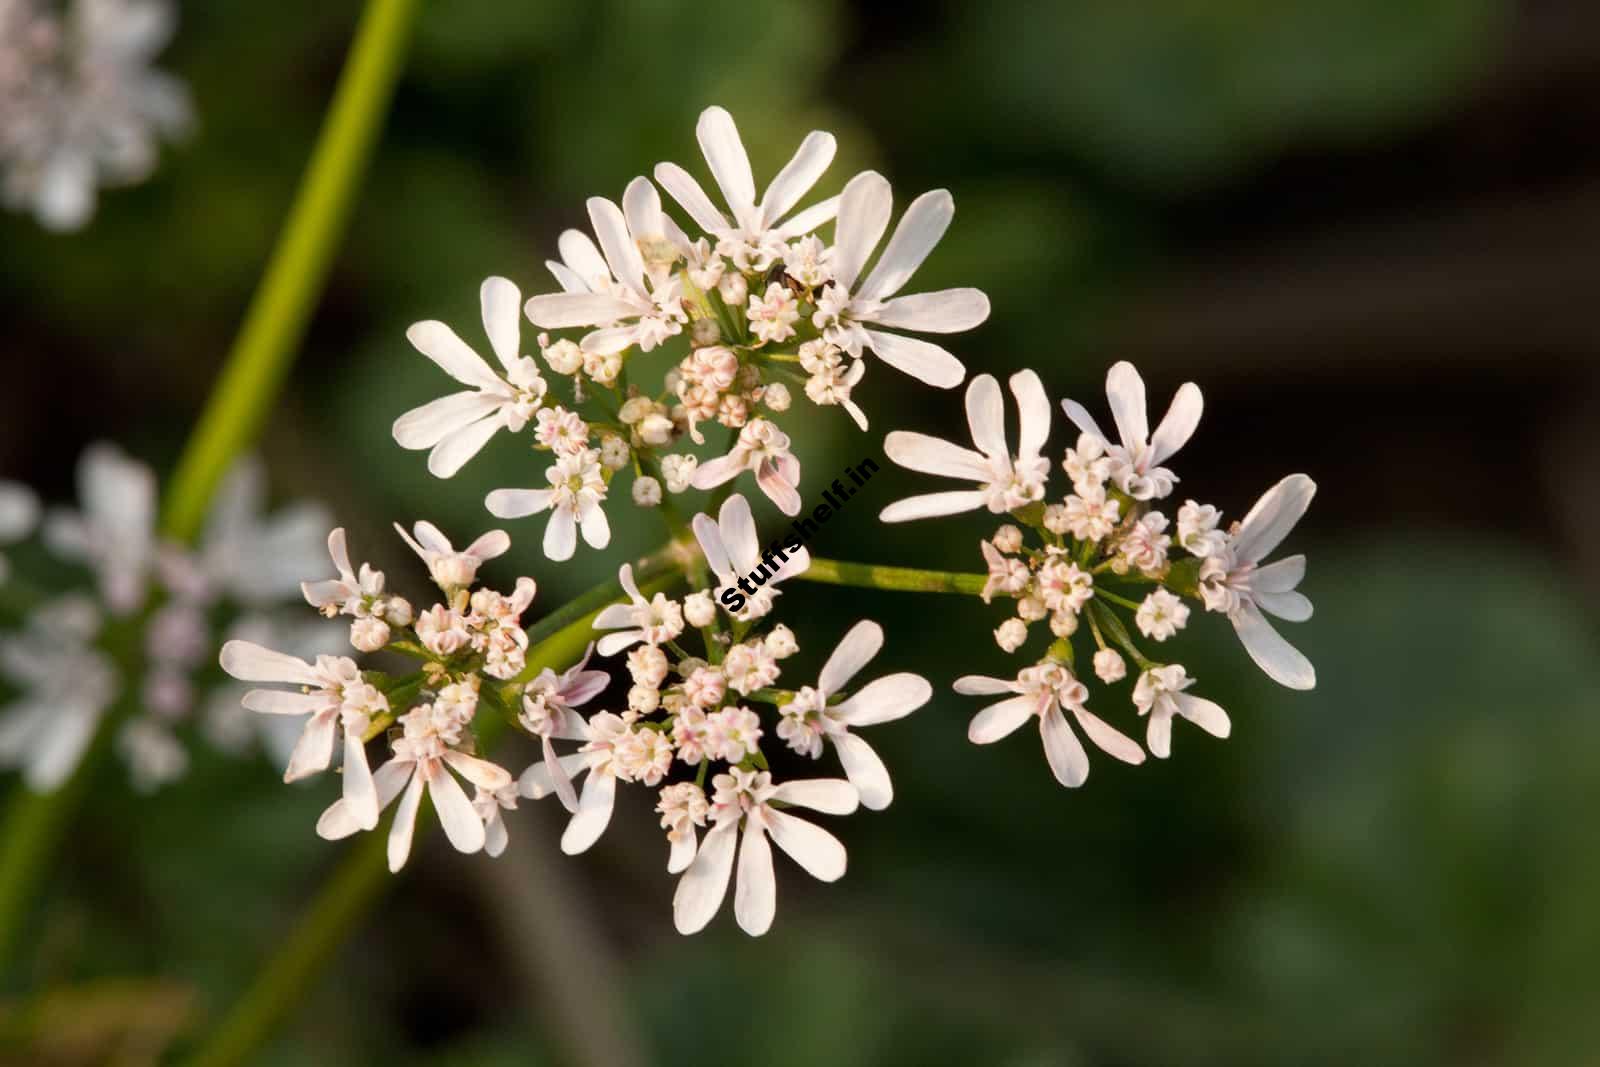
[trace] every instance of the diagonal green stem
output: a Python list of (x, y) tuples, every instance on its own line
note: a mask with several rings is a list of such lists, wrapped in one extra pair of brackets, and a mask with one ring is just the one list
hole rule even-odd
[[(359, 923), (367, 909), (392, 881), (386, 866), (386, 835), (375, 831), (352, 847), (291, 932), (281, 942), (245, 992), (187, 1061), (184, 1067), (231, 1067), (244, 1061), (300, 1001), (317, 975)], [(547, 667), (556, 671), (576, 660), (593, 636), (592, 621), (602, 608), (617, 601), (615, 582), (606, 580), (529, 630), (530, 636), (558, 615), (567, 620), (561, 627), (543, 629), (544, 638), (531, 648), (524, 676), (531, 677)], [(640, 582), (641, 592), (649, 596), (676, 580), (669, 572), (677, 563), (673, 545), (638, 562), (636, 573), (651, 569), (650, 580)], [(575, 616), (569, 609), (580, 603), (589, 607)], [(497, 721), (489, 718), (483, 725), (489, 727)]]
[[(287, 221), (219, 381), (187, 445), (166, 496), (161, 531), (172, 540), (188, 541), (198, 532), (216, 486), (238, 455), (253, 442), (274, 404), (323, 283), (392, 95), (417, 7), (417, 0), (369, 0), (332, 104)], [(42, 795), (15, 788), (0, 829), (0, 974), (10, 969), (17, 936), (45, 864), (126, 708), (117, 708), (104, 715), (89, 754), (62, 789)]]
[(986, 575), (885, 566), (818, 558), (814, 557), (806, 570), (793, 576), (794, 580), (889, 590), (977, 595), (981, 593), (987, 581)]

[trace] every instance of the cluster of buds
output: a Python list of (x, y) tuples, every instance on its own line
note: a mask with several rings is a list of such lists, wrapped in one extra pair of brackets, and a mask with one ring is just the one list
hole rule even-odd
[[(604, 510), (614, 474), (633, 469), (632, 501), (643, 507), (659, 506), (665, 493), (712, 489), (747, 472), (783, 510), (797, 513), (800, 464), (775, 419), (791, 409), (794, 386), (818, 406), (840, 406), (865, 430), (868, 420), (851, 395), (864, 376), (867, 353), (935, 388), (953, 388), (966, 377), (962, 362), (937, 344), (901, 332), (952, 333), (974, 328), (988, 316), (988, 298), (973, 288), (898, 296), (952, 221), (953, 200), (943, 189), (925, 194), (910, 203), (870, 272), (863, 270), (884, 237), (894, 204), (888, 181), (872, 171), (854, 176), (838, 196), (795, 210), (828, 168), (836, 149), (832, 135), (813, 131), (758, 200), (750, 164), (731, 116), (716, 106), (701, 114), (696, 134), (725, 209), (682, 167), (666, 162), (628, 184), (619, 203), (595, 196), (587, 204), (592, 233), (568, 229), (558, 240), (559, 258), (546, 264), (561, 290), (528, 298), (507, 278), (489, 278), (481, 288), (483, 326), (499, 366), (494, 368), (442, 322), (417, 322), (407, 336), (418, 350), (466, 388), (405, 413), (393, 424), (394, 439), (404, 448), (429, 450), (429, 471), (450, 478), (502, 429), (516, 435), (531, 425), (535, 448), (553, 454), (542, 485), (494, 491), (485, 502), (492, 514), (511, 520), (549, 511), (544, 547), (549, 559), (570, 559), (579, 533), (596, 550), (608, 546), (611, 531)], [(628, 380), (632, 355), (674, 345), (676, 361), (656, 389)], [(689, 447), (705, 444), (704, 427), (714, 423), (737, 433), (726, 455), (702, 463)], [(538, 328), (539, 359), (521, 352), (523, 315)], [(663, 209), (663, 189), (689, 221), (684, 227)], [(834, 242), (825, 243), (817, 232), (831, 222)]]
[(1050, 634), (1047, 650), (1010, 680), (970, 676), (956, 682), (958, 692), (1009, 695), (974, 718), (968, 735), (976, 744), (995, 741), (1037, 716), (1050, 766), (1063, 785), (1078, 786), (1088, 776), (1087, 756), (1064, 716), (1070, 711), (1086, 736), (1105, 752), (1130, 763), (1142, 762), (1145, 750), (1086, 709), (1088, 673), (1109, 687), (1127, 679), (1129, 658), (1138, 669), (1130, 699), (1146, 723), (1145, 749), (1159, 758), (1169, 755), (1172, 718), (1182, 716), (1216, 737), (1227, 737), (1231, 723), (1222, 707), (1187, 692), (1195, 682), (1181, 664), (1152, 660), (1130, 631), (1159, 646), (1187, 627), (1193, 609), (1224, 614), (1233, 623), (1247, 651), (1271, 678), (1294, 689), (1316, 684), (1312, 665), (1267, 622), (1263, 611), (1293, 622), (1311, 617), (1311, 603), (1295, 589), (1306, 570), (1303, 555), (1263, 565), (1262, 560), (1286, 537), (1310, 503), (1316, 487), (1305, 475), (1291, 475), (1267, 492), (1243, 520), (1224, 527), (1218, 508), (1188, 498), (1176, 509), (1176, 522), (1162, 508), (1179, 478), (1164, 465), (1192, 435), (1202, 411), (1200, 390), (1186, 383), (1153, 433), (1148, 429), (1144, 383), (1125, 361), (1111, 368), (1106, 385), (1119, 436), (1110, 438), (1080, 404), (1064, 400), (1063, 408), (1080, 433), (1061, 461), (1071, 490), (1061, 499), (1048, 500), (1049, 462), (1042, 452), (1050, 433), (1050, 403), (1036, 374), (1023, 370), (1009, 382), (1019, 410), (1019, 447), (1014, 453), (1007, 443), (1001, 387), (987, 374), (973, 380), (967, 394), (967, 414), (976, 451), (918, 434), (890, 433), (885, 447), (892, 460), (914, 470), (976, 482), (974, 489), (909, 498), (884, 509), (885, 522), (983, 509), (1012, 518), (979, 546), (987, 568), (982, 600), (1008, 599), (1016, 612), (995, 629), (995, 640), (1007, 654), (1022, 651), (1042, 622)]

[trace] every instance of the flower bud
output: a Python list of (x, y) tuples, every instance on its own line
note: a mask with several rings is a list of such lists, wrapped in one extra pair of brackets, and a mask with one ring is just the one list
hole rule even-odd
[(1037, 596), (1028, 596), (1019, 599), (1017, 606), (1018, 616), (1026, 622), (1038, 621), (1046, 617), (1049, 611), (1043, 600)]
[(1018, 527), (1012, 524), (1005, 524), (998, 528), (992, 540), (994, 547), (1004, 553), (1014, 553), (1021, 550), (1023, 543), (1022, 533)]
[(1106, 648), (1097, 652), (1093, 659), (1094, 671), (1098, 679), (1107, 684), (1116, 682), (1126, 677), (1126, 668), (1124, 660), (1116, 651)]
[(409, 601), (402, 597), (390, 597), (385, 603), (384, 618), (391, 627), (405, 627), (411, 625), (414, 618), (414, 610)]
[(654, 507), (660, 504), (662, 497), (662, 489), (659, 481), (654, 477), (646, 475), (638, 478), (632, 484), (632, 498), (635, 504), (642, 507)]
[(768, 651), (777, 659), (783, 659), (798, 652), (798, 644), (792, 631), (785, 624), (779, 624), (764, 638), (764, 643)]
[(628, 465), (631, 459), (631, 451), (627, 443), (620, 437), (613, 434), (609, 434), (602, 437), (600, 441), (600, 462), (602, 466), (611, 471), (619, 470)]
[(629, 688), (628, 697), (628, 703), (629, 709), (641, 715), (652, 714), (660, 706), (660, 692), (653, 687), (644, 685), (635, 685)]
[(545, 360), (553, 372), (565, 375), (575, 374), (583, 366), (584, 356), (577, 344), (571, 340), (561, 339), (542, 350)]
[(673, 436), (674, 426), (672, 419), (666, 414), (659, 412), (652, 412), (641, 420), (637, 428), (640, 438), (645, 444), (656, 446), (667, 444)]
[(773, 412), (782, 412), (788, 410), (791, 405), (791, 395), (787, 386), (780, 382), (767, 385), (764, 389), (762, 397), (762, 403)]
[(1076, 612), (1069, 610), (1058, 610), (1051, 615), (1049, 624), (1052, 634), (1059, 638), (1068, 638), (1077, 632), (1079, 625), (1079, 617)]
[(650, 398), (642, 396), (636, 396), (629, 399), (621, 405), (617, 416), (623, 424), (631, 426), (644, 418), (653, 411), (653, 402)]
[(698, 458), (691, 454), (668, 455), (660, 462), (666, 489), (672, 493), (682, 493), (688, 489), (698, 466)]
[(690, 595), (684, 601), (684, 615), (689, 624), (696, 627), (710, 626), (716, 618), (716, 607), (709, 593), (704, 590)]
[(720, 329), (715, 319), (703, 318), (695, 321), (691, 328), (690, 335), (691, 344), (696, 347), (703, 347), (717, 344), (721, 339)]
[(1015, 652), (1027, 639), (1027, 625), (1021, 618), (1011, 618), (1002, 623), (994, 632), (997, 644), (1007, 653)]
[(725, 304), (731, 307), (742, 307), (745, 303), (749, 293), (748, 285), (742, 274), (730, 273), (724, 275), (718, 285), (718, 289)]
[(362, 652), (369, 653), (379, 651), (388, 643), (391, 633), (389, 624), (374, 615), (354, 619), (350, 628), (350, 641), (353, 647)]

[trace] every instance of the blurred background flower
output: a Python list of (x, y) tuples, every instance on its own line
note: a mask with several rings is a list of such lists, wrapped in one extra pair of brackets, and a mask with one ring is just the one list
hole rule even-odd
[[(692, 159), (694, 118), (711, 102), (734, 111), (758, 174), (774, 174), (807, 129), (833, 130), (840, 154), (815, 196), (870, 166), (907, 191), (949, 186), (958, 206), (950, 231), (916, 277), (918, 291), (973, 284), (993, 299), (990, 321), (950, 343), (972, 374), (1036, 368), (1051, 396), (1096, 396), (1110, 363), (1130, 358), (1162, 398), (1191, 378), (1205, 388), (1207, 416), (1184, 452), (1184, 474), (1231, 516), (1289, 471), (1310, 472), (1321, 494), (1295, 535), (1318, 614), (1294, 638), (1317, 667), (1318, 689), (1292, 694), (1258, 674), (1225, 626), (1192, 624), (1172, 641), (1233, 719), (1233, 739), (1135, 769), (1105, 759), (1082, 791), (1061, 791), (1025, 735), (979, 750), (964, 739), (972, 703), (947, 690), (955, 673), (1007, 674), (990, 635), (1005, 608), (790, 583), (784, 603), (802, 647), (795, 676), (812, 677), (838, 634), (866, 615), (897, 635), (873, 668), (933, 675), (934, 701), (871, 739), (894, 771), (895, 805), (842, 828), (852, 865), (836, 886), (781, 879), (783, 921), (757, 947), (727, 922), (688, 942), (673, 932), (656, 817), (639, 805), (582, 859), (558, 853), (562, 811), (547, 803), (504, 813), (517, 845), (498, 861), (460, 859), (429, 840), (316, 984), (263, 1063), (773, 1062), (1566, 1064), (1599, 1055), (1600, 863), (1582, 815), (1600, 793), (1595, 595), (1600, 586), (1600, 450), (1589, 431), (1600, 396), (1593, 304), (1600, 215), (1600, 9), (1584, 0), (1292, 0), (1274, 5), (768, 2), (453, 3), (428, 5), (349, 236), (262, 449), (276, 497), (322, 499), (384, 570), (420, 579), (387, 524), (426, 516), (462, 544), (495, 524), (481, 506), (486, 487), (524, 484), (539, 465), (503, 434), (448, 483), (391, 442), (392, 420), (438, 394), (438, 371), (406, 344), (404, 328), (422, 317), (475, 324), (480, 281), (493, 273), (537, 293), (559, 232), (661, 159)], [(106, 192), (88, 229), (62, 238), (23, 214), (0, 214), (0, 297), (6, 328), (0, 474), (65, 503), (83, 444), (103, 437), (170, 471), (288, 206), (348, 42), (354, 11), (339, 4), (190, 3), (159, 64), (188, 84), (200, 124), (143, 185)], [(100, 1062), (111, 1047), (161, 1048), (229, 1003), (338, 857), (308, 831), (328, 796), (283, 786), (273, 761), (239, 762), (201, 746), (182, 781), (145, 798), (111, 768), (98, 777), (37, 907), (0, 1038), (33, 1041), (35, 1062)], [(968, 571), (991, 517), (883, 527), (876, 511), (927, 483), (886, 463), (868, 503), (827, 526), (818, 554)], [(874, 430), (819, 416), (804, 461), (823, 471), (875, 457), (891, 428), (965, 439), (958, 398), (868, 385), (855, 394)], [(614, 524), (611, 548), (552, 565), (526, 527), (486, 577), (534, 574), (549, 607), (660, 542), (660, 517), (639, 509)], [(26, 547), (5, 550), (15, 573), (36, 564)]]

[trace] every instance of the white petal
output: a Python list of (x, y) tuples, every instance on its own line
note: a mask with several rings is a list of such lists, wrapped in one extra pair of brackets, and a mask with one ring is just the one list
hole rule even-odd
[(697, 843), (693, 830), (690, 831), (671, 843), (667, 869), (669, 874), (677, 874), (683, 872), (691, 865), (697, 854)]
[(745, 469), (745, 465), (741, 459), (731, 454), (714, 458), (698, 465), (692, 478), (691, 483), (694, 488), (703, 490), (715, 488), (735, 478)]
[(989, 466), (981, 454), (945, 440), (916, 432), (894, 431), (887, 435), (884, 442), (885, 454), (898, 465), (917, 472), (978, 482), (987, 482), (991, 476)]
[(904, 499), (890, 504), (880, 512), (879, 518), (881, 522), (892, 523), (950, 515), (978, 509), (985, 506), (986, 495), (983, 490), (964, 490), (921, 495)]
[(238, 680), (249, 682), (278, 682), (321, 687), (323, 682), (311, 665), (295, 657), (244, 640), (229, 640), (221, 649), (219, 660), (224, 671)]
[(737, 839), (737, 821), (730, 820), (714, 827), (701, 842), (696, 857), (677, 885), (673, 901), (675, 927), (681, 934), (688, 935), (702, 930), (716, 914), (724, 898), (732, 871)]
[(852, 727), (869, 726), (900, 719), (926, 704), (932, 695), (932, 687), (928, 680), (917, 674), (906, 672), (891, 675), (875, 680), (830, 710), (839, 719)]
[(812, 809), (826, 814), (847, 815), (855, 811), (859, 803), (859, 794), (848, 781), (841, 779), (807, 779), (785, 782), (775, 787), (773, 797), (782, 802)]
[(1136, 369), (1126, 360), (1114, 365), (1108, 373), (1106, 390), (1109, 403), (1123, 444), (1130, 449), (1148, 441), (1147, 403), (1144, 384)]
[(1072, 732), (1059, 708), (1053, 708), (1040, 718), (1040, 732), (1047, 761), (1057, 781), (1068, 788), (1076, 788), (1085, 782), (1089, 773), (1088, 757), (1081, 744)]
[[(552, 738), (548, 736), (541, 736), (541, 747), (544, 760), (542, 765), (547, 771), (561, 805), (570, 814), (575, 814), (578, 809), (578, 797), (570, 774), (565, 766), (556, 755)], [(529, 777), (526, 772), (523, 777)]]
[[(518, 787), (520, 795), (533, 799), (541, 799), (557, 791), (555, 782), (548, 764), (542, 762), (529, 766), (518, 779)], [(588, 758), (586, 754), (574, 753), (560, 758), (558, 764), (569, 780), (588, 766)]]
[(807, 821), (773, 809), (768, 809), (765, 814), (772, 840), (810, 875), (823, 882), (835, 882), (845, 874), (847, 866), (847, 855), (844, 847), (834, 835)]
[(603, 356), (622, 352), (639, 342), (640, 330), (637, 324), (602, 329), (591, 332), (580, 339), (579, 346), (584, 352)]
[(544, 329), (562, 329), (584, 326), (604, 326), (639, 313), (634, 306), (614, 296), (596, 293), (563, 293), (536, 295), (527, 301), (525, 311), (531, 322)]
[(29, 536), (37, 524), (40, 508), (37, 496), (26, 486), (16, 482), (0, 481), (0, 543), (13, 543)]
[(836, 227), (833, 266), (835, 281), (847, 290), (852, 290), (858, 274), (883, 234), (892, 211), (892, 195), (889, 183), (882, 175), (872, 171), (866, 171), (854, 177), (845, 187), (840, 197)]
[(550, 507), (554, 492), (548, 489), (528, 490), (502, 489), (490, 492), (485, 499), (486, 509), (498, 518), (509, 519), (521, 518), (543, 511)]
[(371, 830), (377, 826), (379, 811), (378, 794), (360, 735), (346, 731), (344, 743), (344, 759), (342, 773), (342, 798), (353, 821), (363, 830)]
[(776, 235), (786, 240), (807, 234), (835, 218), (838, 212), (841, 197), (835, 196), (819, 202), (797, 213), (775, 230)]
[(387, 854), (389, 870), (393, 873), (399, 871), (407, 861), (414, 833), (415, 824), (421, 797), (425, 784), (421, 773), (413, 773), (397, 807), (387, 842)]
[(597, 239), (614, 276), (623, 284), (641, 296), (646, 295), (644, 284), (644, 266), (640, 251), (620, 209), (616, 204), (602, 197), (590, 197), (586, 204)]
[(1173, 455), (1189, 440), (1196, 428), (1203, 412), (1203, 401), (1200, 389), (1193, 382), (1183, 384), (1177, 392), (1168, 411), (1157, 428), (1151, 440), (1151, 463), (1157, 466)]
[(1038, 375), (1030, 369), (1018, 372), (1010, 378), (1009, 383), (1011, 391), (1018, 405), (1020, 422), (1018, 454), (1023, 457), (1038, 456), (1049, 437), (1051, 414), (1050, 403)]
[(982, 291), (974, 288), (955, 288), (894, 298), (886, 302), (881, 310), (866, 320), (882, 326), (918, 332), (943, 333), (961, 332), (972, 329), (986, 321), (990, 312), (990, 301)]
[(463, 554), (470, 556), (480, 561), (492, 560), (505, 554), (511, 547), (509, 535), (504, 530), (490, 530), (481, 535), (463, 550)]
[(750, 936), (761, 936), (769, 930), (775, 914), (776, 904), (776, 887), (771, 848), (761, 824), (754, 821), (747, 821), (741, 840), (734, 906), (736, 920), (741, 928)]
[(966, 695), (988, 695), (1017, 692), (1014, 680), (984, 676), (968, 675), (956, 679), (952, 687), (956, 693)]
[(1212, 701), (1178, 692), (1175, 696), (1179, 714), (1215, 737), (1225, 739), (1231, 734), (1231, 723), (1225, 710)]
[(1284, 558), (1259, 567), (1250, 574), (1250, 587), (1254, 593), (1284, 593), (1294, 590), (1303, 579), (1306, 571), (1306, 558), (1302, 553)]
[(488, 792), (496, 792), (511, 785), (512, 780), (508, 772), (498, 765), (484, 759), (457, 750), (447, 750), (443, 755), (442, 760), (470, 783)]
[(1070, 399), (1063, 399), (1061, 403), (1064, 412), (1080, 432), (1090, 434), (1103, 440), (1108, 440), (1090, 413), (1080, 404)]
[(762, 198), (761, 224), (764, 229), (772, 228), (815, 184), (831, 163), (836, 151), (836, 142), (831, 134), (821, 131), (812, 131), (804, 139), (795, 154), (768, 186)]
[(625, 188), (622, 205), (627, 227), (635, 240), (659, 236), (665, 233), (664, 220), (659, 195), (648, 179), (641, 176), (633, 179)]
[(903, 287), (941, 239), (953, 217), (954, 208), (953, 199), (947, 190), (933, 190), (920, 195), (909, 205), (884, 252), (856, 295), (866, 300), (883, 300), (893, 295)]
[[(382, 810), (392, 803), (412, 777), (415, 765), (412, 761), (391, 759), (372, 774), (378, 809)], [(340, 840), (372, 826), (362, 826), (357, 820), (349, 805), (341, 798), (326, 809), (316, 825), (316, 833), (325, 840)]]
[(673, 163), (660, 163), (654, 170), (655, 179), (703, 231), (712, 233), (729, 227), (729, 222), (713, 204), (697, 181), (679, 166)]
[(1020, 694), (991, 705), (978, 712), (970, 722), (967, 734), (969, 741), (975, 744), (990, 744), (1010, 735), (1036, 714), (1039, 706), (1038, 697)]
[(1074, 710), (1074, 715), (1080, 727), (1095, 745), (1103, 751), (1122, 761), (1136, 765), (1144, 763), (1145, 753), (1138, 743), (1120, 732), (1089, 711), (1080, 708)]
[(819, 677), (819, 689), (830, 695), (843, 691), (850, 681), (882, 648), (884, 637), (881, 626), (870, 620), (862, 620), (855, 624), (847, 633), (825, 663)]
[(441, 478), (452, 478), (472, 458), (479, 452), (502, 426), (502, 420), (495, 415), (457, 430), (444, 438), (430, 452), (427, 465), (431, 475)]
[(483, 848), (486, 836), (483, 822), (457, 780), (440, 763), (427, 780), (427, 788), (436, 813), (447, 838), (458, 851), (469, 854), (478, 852)]
[(893, 800), (892, 781), (881, 759), (868, 743), (855, 734), (847, 732), (830, 736), (847, 779), (857, 789), (861, 805), (871, 810), (884, 810)]
[(966, 372), (964, 364), (944, 348), (919, 339), (868, 329), (865, 332), (867, 346), (884, 362), (926, 384), (939, 388), (954, 388), (964, 380)]
[(969, 383), (964, 399), (966, 415), (972, 439), (978, 451), (987, 456), (1009, 458), (1010, 451), (1006, 440), (1004, 403), (998, 382), (992, 375), (984, 374), (975, 378)]
[(562, 851), (569, 855), (576, 855), (586, 850), (596, 842), (609, 824), (614, 806), (616, 779), (611, 773), (592, 773), (586, 778), (579, 802), (579, 809), (569, 822), (560, 842)]
[(241, 702), (244, 709), (259, 713), (279, 715), (299, 715), (310, 714), (326, 709), (335, 698), (321, 692), (311, 693), (271, 690), (249, 690), (244, 696)]
[(1314, 688), (1316, 683), (1314, 667), (1307, 658), (1282, 637), (1254, 604), (1247, 601), (1231, 617), (1236, 632), (1247, 653), (1268, 677), (1291, 689), (1306, 690)]
[(591, 503), (585, 508), (581, 521), (581, 530), (584, 541), (592, 548), (599, 550), (606, 548), (609, 544), (611, 534), (607, 515), (599, 503)]
[(503, 853), (509, 842), (509, 837), (504, 820), (500, 812), (496, 809), (485, 823), (485, 842), (483, 852), (492, 858), (497, 858)]
[(742, 222), (755, 204), (755, 186), (749, 160), (732, 117), (722, 107), (712, 106), (702, 112), (696, 127), (696, 136), (714, 178), (738, 221)]
[(1164, 759), (1170, 755), (1170, 744), (1172, 717), (1170, 713), (1160, 710), (1153, 710), (1150, 714), (1147, 726), (1146, 746), (1151, 755)]
[(25, 756), (23, 778), (28, 788), (35, 792), (50, 792), (65, 784), (79, 765), (101, 719), (100, 710), (88, 707), (56, 707), (41, 733), (33, 738), (33, 747)]
[(1305, 474), (1291, 474), (1264, 493), (1244, 519), (1232, 546), (1241, 563), (1259, 562), (1272, 552), (1292, 530), (1307, 510), (1316, 491), (1316, 484)]
[(612, 656), (643, 641), (644, 635), (642, 630), (633, 629), (607, 634), (601, 638), (596, 646), (601, 656), (606, 657)]
[(771, 464), (765, 463), (757, 471), (756, 479), (758, 486), (783, 514), (793, 517), (799, 514), (802, 504), (802, 499), (793, 485), (777, 470)]
[(583, 280), (583, 291), (591, 291), (596, 281), (609, 280), (611, 276), (610, 269), (589, 235), (578, 229), (567, 229), (558, 237), (558, 248), (563, 264)]
[(730, 574), (732, 570), (725, 546), (717, 523), (704, 513), (697, 513), (690, 524), (709, 566), (713, 573), (721, 576)]
[(1311, 601), (1304, 595), (1295, 591), (1276, 593), (1256, 591), (1252, 595), (1257, 604), (1264, 612), (1290, 622), (1304, 622), (1312, 617), (1314, 609)]
[(456, 335), (450, 327), (436, 319), (414, 323), (407, 331), (406, 336), (415, 347), (453, 378), (462, 383), (476, 388), (493, 390), (502, 387), (502, 383), (484, 360)]
[(331, 764), (338, 726), (337, 710), (327, 710), (312, 716), (307, 722), (292, 752), (284, 777), (285, 782), (292, 782), (306, 776), (326, 769)]
[(724, 545), (727, 549), (732, 566), (742, 572), (754, 571), (759, 562), (760, 547), (757, 530), (748, 501), (742, 495), (734, 494), (725, 501), (719, 510), (718, 523)]
[(508, 372), (515, 366), (520, 356), (520, 339), (521, 295), (516, 285), (503, 277), (489, 277), (480, 286), (480, 302), (484, 326), (497, 359)]
[(570, 509), (563, 507), (555, 510), (548, 521), (543, 540), (543, 550), (547, 558), (556, 561), (564, 561), (570, 559), (575, 551), (577, 534), (575, 517)]

